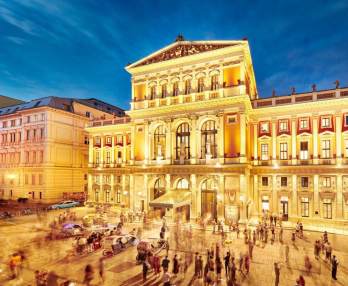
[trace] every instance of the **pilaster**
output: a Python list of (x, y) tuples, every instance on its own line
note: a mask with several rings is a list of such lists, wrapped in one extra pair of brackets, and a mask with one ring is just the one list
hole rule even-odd
[(220, 174), (219, 177), (219, 184), (217, 198), (218, 207), (218, 211), (217, 213), (218, 219), (224, 219), (225, 215), (224, 209), (225, 203), (225, 195), (224, 197), (225, 191), (225, 186), (224, 175)]
[(149, 131), (149, 123), (147, 120), (144, 125), (144, 150), (145, 164), (148, 164), (150, 155), (150, 148)]
[[(89, 163), (89, 167), (92, 167), (94, 162), (94, 156), (93, 152), (94, 142), (93, 136), (90, 136), (89, 141), (89, 158), (88, 156)], [(24, 162), (24, 148), (21, 148), (21, 161)], [(22, 156), (22, 152), (23, 150), (23, 154)]]
[(136, 126), (132, 126), (131, 129), (131, 153), (130, 164), (133, 165), (135, 160), (135, 134)]
[(218, 141), (218, 153), (219, 163), (222, 164), (224, 163), (224, 114), (221, 112), (217, 114), (219, 121), (218, 137), (217, 139)]
[(191, 174), (190, 176), (190, 180), (191, 198), (191, 219), (196, 219), (198, 215), (201, 211), (200, 209), (200, 205), (197, 203), (201, 201), (198, 198), (197, 185), (197, 179), (195, 174)]
[(277, 153), (277, 140), (276, 127), (276, 123), (273, 119), (271, 123), (272, 131), (272, 162), (273, 164), (276, 163)]
[(336, 183), (336, 193), (337, 191), (336, 198), (336, 204), (337, 202), (336, 209), (336, 218), (339, 219), (343, 219), (344, 217), (344, 209), (343, 190), (343, 185), (342, 174), (338, 174), (336, 178), (337, 178)]
[(243, 111), (241, 114), (240, 112), (240, 163), (245, 163), (246, 161), (246, 115)]
[(104, 147), (104, 136), (101, 135), (101, 139), (100, 143), (101, 141), (100, 152), (100, 164), (102, 168), (104, 165), (104, 150), (105, 152)]
[(111, 160), (110, 164), (111, 162), (111, 167), (113, 167), (115, 163), (115, 139), (114, 135), (111, 135), (111, 140), (112, 144), (111, 149)]
[(171, 128), (172, 130), (172, 124), (171, 120), (168, 120), (166, 123), (166, 143), (165, 158), (168, 164), (172, 163), (171, 162), (172, 156), (171, 157), (172, 147), (172, 133)]
[(296, 122), (296, 117), (292, 118), (291, 119), (291, 142), (292, 146), (291, 149), (291, 154), (292, 164), (295, 165), (296, 165), (297, 157), (297, 139)]
[(291, 216), (294, 217), (294, 216), (297, 217), (298, 215), (298, 205), (297, 188), (297, 177), (294, 173), (294, 175), (292, 175), (292, 191), (291, 208)]
[(197, 154), (197, 142), (196, 144), (197, 135), (198, 131), (196, 126), (197, 116), (192, 116), (191, 118), (191, 122), (190, 139), (190, 160), (191, 164), (196, 164)]
[(123, 134), (123, 138), (122, 157), (123, 164), (126, 164), (127, 160), (127, 135), (125, 134)]
[(257, 161), (258, 161), (258, 125), (257, 123), (253, 123), (253, 152), (254, 160)]
[(336, 154), (337, 162), (335, 163), (341, 163), (342, 159), (342, 123), (341, 121), (342, 115), (340, 114), (336, 116), (336, 122), (335, 126), (336, 134)]
[(313, 116), (313, 133), (312, 131), (313, 137), (313, 164), (318, 164), (318, 116)]
[(129, 200), (129, 208), (133, 210), (135, 210), (135, 202), (134, 197), (135, 199), (134, 184), (134, 176), (135, 175), (131, 174), (129, 176), (129, 194), (128, 192)]
[[(319, 175), (317, 174), (316, 173), (313, 177), (314, 196), (313, 199), (313, 216), (320, 216), (320, 212), (319, 197)], [(317, 210), (318, 214), (316, 215), (315, 213)]]
[(171, 188), (170, 185), (171, 187), (171, 176), (170, 174), (166, 174), (165, 177), (165, 184), (166, 192), (169, 192)]
[(272, 175), (272, 212), (276, 214), (278, 213), (278, 203), (277, 186), (277, 179), (276, 175)]

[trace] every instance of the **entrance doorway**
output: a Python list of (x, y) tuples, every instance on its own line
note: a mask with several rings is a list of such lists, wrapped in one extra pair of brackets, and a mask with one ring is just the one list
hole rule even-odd
[(186, 206), (183, 206), (176, 208), (175, 213), (176, 211), (176, 216), (178, 216), (179, 217), (181, 221), (186, 221), (187, 223), (190, 219), (190, 206), (188, 205), (184, 205)]
[(209, 218), (209, 220), (213, 220), (217, 218), (217, 207), (216, 192), (214, 191), (202, 191), (202, 200), (201, 198), (202, 206), (201, 205), (202, 212), (202, 216), (205, 218)]
[(262, 205), (261, 205), (263, 213), (264, 212), (269, 212), (270, 208), (269, 201), (269, 197), (267, 196), (262, 196)]
[(281, 205), (280, 210), (282, 217), (283, 221), (287, 221), (288, 219), (288, 198), (286, 197), (281, 197), (281, 202), (280, 200)]

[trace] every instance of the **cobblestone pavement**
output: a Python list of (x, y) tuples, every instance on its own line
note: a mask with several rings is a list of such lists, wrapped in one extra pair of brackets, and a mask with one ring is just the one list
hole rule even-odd
[[(74, 239), (69, 239), (50, 242), (42, 240), (46, 233), (45, 222), (38, 222), (35, 216), (28, 216), (0, 223), (0, 240), (2, 244), (0, 251), (1, 262), (0, 267), (0, 285), (34, 285), (34, 269), (54, 270), (59, 277), (75, 280), (77, 285), (82, 285), (84, 267), (88, 264), (92, 264), (95, 269), (95, 278), (92, 285), (120, 286), (153, 285), (162, 285), (161, 278), (157, 278), (150, 271), (146, 283), (142, 282), (142, 267), (134, 263), (137, 252), (135, 247), (131, 247), (117, 255), (105, 260), (105, 284), (98, 278), (98, 262), (102, 254), (102, 250), (80, 256), (70, 255)], [(237, 279), (238, 285), (248, 285), (267, 286), (274, 285), (274, 279), (273, 262), (281, 262), (280, 285), (289, 286), (295, 285), (296, 278), (301, 274), (305, 276), (306, 286), (348, 285), (348, 270), (346, 266), (348, 259), (348, 250), (347, 237), (342, 235), (330, 234), (328, 239), (333, 243), (334, 253), (338, 257), (340, 264), (338, 270), (338, 282), (331, 279), (330, 266), (323, 259), (315, 260), (313, 253), (313, 242), (322, 235), (318, 232), (305, 232), (305, 238), (296, 240), (295, 247), (290, 243), (290, 230), (285, 230), (284, 235), (284, 243), (282, 244), (277, 241), (273, 244), (269, 243), (265, 245), (259, 243), (255, 246), (249, 274), (237, 273)], [(206, 258), (206, 249), (217, 243), (221, 243), (221, 236), (210, 231), (205, 231), (194, 229), (192, 240), (183, 235), (178, 239), (178, 244), (175, 243), (174, 227), (170, 227), (170, 247), (169, 256), (171, 260), (176, 253), (183, 258), (198, 252)], [(21, 278), (9, 281), (7, 279), (7, 267), (5, 263), (9, 255), (20, 248), (26, 250), (29, 258), (22, 271)], [(220, 250), (224, 255), (227, 249), (234, 252), (237, 258), (240, 252), (247, 253), (247, 247), (244, 243), (242, 233), (237, 240), (235, 233), (227, 233), (228, 244)], [(188, 268), (186, 275), (180, 274), (174, 280), (174, 285), (192, 285), (193, 275), (193, 263)], [(144, 226), (143, 237), (159, 237), (160, 224), (152, 224)], [(313, 269), (310, 274), (306, 273), (304, 265), (304, 255), (309, 255), (313, 265)], [(284, 251), (286, 243), (290, 245), (290, 262), (285, 264)], [(140, 223), (126, 224), (126, 229), (130, 230), (134, 227), (141, 227)], [(48, 222), (58, 212), (51, 212), (47, 218)], [(220, 285), (226, 285), (225, 275), (223, 275)], [(189, 226), (181, 224), (181, 230)], [(82, 208), (78, 212), (83, 213), (87, 210)], [(160, 255), (165, 256), (165, 250)]]

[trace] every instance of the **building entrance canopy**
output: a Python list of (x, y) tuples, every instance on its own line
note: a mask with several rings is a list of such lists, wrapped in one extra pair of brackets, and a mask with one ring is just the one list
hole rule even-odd
[(150, 202), (149, 204), (151, 207), (164, 208), (177, 208), (185, 205), (189, 205), (191, 202), (191, 192), (187, 191), (179, 190), (171, 190), (173, 191), (166, 192), (166, 193)]

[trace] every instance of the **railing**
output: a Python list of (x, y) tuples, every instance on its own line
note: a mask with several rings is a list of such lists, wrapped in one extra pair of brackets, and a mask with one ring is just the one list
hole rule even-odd
[(92, 127), (105, 126), (109, 125), (124, 124), (128, 123), (132, 120), (131, 119), (130, 117), (124, 117), (122, 118), (112, 119), (96, 120), (90, 121), (88, 127)]
[(151, 108), (181, 103), (189, 103), (199, 101), (214, 99), (219, 98), (221, 93), (221, 97), (228, 97), (237, 96), (241, 94), (241, 87), (242, 89), (246, 86), (242, 84), (240, 85), (231, 86), (218, 90), (207, 90), (200, 92), (193, 92), (189, 94), (185, 95), (184, 94), (180, 94), (176, 96), (169, 96), (165, 98), (145, 99), (141, 101), (138, 100), (131, 102), (132, 109), (134, 110), (147, 108), (147, 107)]
[(252, 103), (254, 108), (260, 108), (264, 107), (277, 106), (287, 104), (298, 103), (311, 102), (323, 100), (328, 100), (338, 98), (348, 97), (348, 87), (340, 88), (336, 89), (326, 90), (311, 92), (298, 94), (294, 94), (282, 96), (275, 96), (267, 98), (259, 99), (253, 101)]

